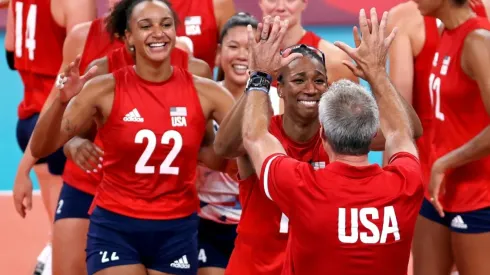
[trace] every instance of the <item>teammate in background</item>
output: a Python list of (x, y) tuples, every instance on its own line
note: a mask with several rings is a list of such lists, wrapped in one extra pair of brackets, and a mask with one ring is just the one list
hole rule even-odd
[(175, 10), (181, 23), (177, 28), (177, 34), (180, 40), (185, 43), (188, 49), (196, 58), (204, 60), (212, 69), (214, 68), (218, 42), (220, 33), (228, 19), (236, 13), (233, 0), (187, 0), (185, 1), (175, 1), (172, 3)]
[[(399, 30), (390, 50), (390, 76), (397, 89), (405, 99), (413, 105), (422, 123), (424, 130), (424, 135), (416, 140), (425, 184), (428, 185), (430, 174), (429, 154), (432, 149), (431, 143), (432, 121), (434, 116), (428, 82), (433, 59), (443, 27), (441, 21), (433, 17), (423, 16), (417, 8), (417, 3), (410, 1), (398, 5), (391, 10), (388, 26), (389, 33), (396, 26)], [(436, 274), (441, 270), (442, 274), (448, 275), (442, 267), (448, 267), (452, 262), (451, 250), (447, 242), (449, 231), (441, 224), (431, 224), (423, 216), (419, 216), (414, 236), (413, 250), (415, 275)], [(471, 7), (478, 16), (487, 17), (485, 7), (479, 0), (472, 1)], [(425, 230), (426, 226), (431, 226), (434, 230)], [(384, 162), (389, 159), (385, 155)], [(429, 198), (428, 192), (425, 198)], [(430, 204), (427, 200), (424, 204)]]
[[(71, 31), (76, 24), (93, 20), (96, 16), (96, 6), (94, 0), (69, 1), (65, 0), (13, 0), (9, 3), (5, 46), (9, 68), (13, 70), (18, 70), (24, 85), (24, 95), (18, 109), (19, 118), (16, 132), (17, 140), (22, 151), (29, 152), (28, 143), (42, 107), (47, 98), (56, 78), (62, 59), (62, 48), (67, 32)], [(15, 181), (24, 181), (30, 183), (29, 172), (33, 166), (39, 183), (42, 197), (50, 222), (52, 223), (61, 186), (61, 176), (65, 163), (64, 153), (60, 150), (31, 164), (28, 168), (21, 162), (18, 169), (24, 171), (18, 174)], [(15, 184), (13, 194), (17, 212), (24, 218), (26, 214), (26, 209), (32, 208), (32, 195), (24, 196), (23, 193), (32, 192), (32, 182), (29, 190)], [(51, 249), (49, 243), (40, 256), (46, 259), (39, 259), (38, 271), (44, 268), (50, 273)]]
[[(234, 157), (239, 156), (238, 164), (240, 177), (240, 199), (243, 207), (241, 219), (238, 228), (238, 234), (234, 250), (225, 274), (280, 274), (284, 261), (288, 235), (288, 219), (275, 204), (261, 193), (257, 177), (248, 158), (244, 153), (241, 141), (241, 128), (235, 125), (242, 125), (245, 103), (247, 96), (242, 96), (223, 122), (216, 136), (215, 147), (216, 151), (227, 157)], [(310, 163), (316, 169), (321, 168), (328, 164), (328, 157), (322, 147), (320, 136), (320, 125), (318, 119), (318, 102), (321, 95), (327, 88), (324, 54), (317, 49), (304, 45), (297, 45), (287, 49), (296, 54), (301, 54), (301, 57), (282, 69), (279, 79), (278, 92), (285, 100), (285, 107), (284, 115), (274, 116), (271, 121), (270, 130), (272, 134), (280, 140), (288, 155), (296, 159)], [(422, 131), (413, 110), (411, 111), (416, 131)], [(379, 143), (384, 140), (383, 135), (377, 135), (372, 143)], [(256, 228), (260, 223), (260, 230)]]
[[(200, 221), (198, 233), (199, 249), (199, 275), (215, 275), (224, 274), (225, 270), (234, 247), (237, 227), (241, 214), (241, 206), (239, 200), (239, 187), (234, 175), (219, 172), (200, 165), (196, 182), (199, 197), (201, 202)], [(256, 29), (258, 24), (257, 20), (249, 14), (239, 13), (230, 18), (221, 31), (218, 48), (217, 60), (216, 64), (224, 78), (221, 84), (238, 100), (244, 91), (248, 76), (248, 47), (246, 26), (250, 25)], [(216, 130), (220, 127), (215, 123)]]
[[(170, 66), (169, 57), (175, 43), (175, 15), (166, 1), (132, 1), (130, 6), (126, 0), (120, 4), (127, 5), (128, 10), (115, 10), (111, 19), (116, 21), (113, 25), (127, 24), (126, 37), (130, 47), (134, 46), (136, 65), (123, 68), (110, 75), (98, 76), (86, 84), (67, 108), (66, 104), (95, 70), (92, 70), (79, 79), (77, 68), (79, 59), (67, 70), (59, 96), (40, 119), (33, 136), (32, 148), (35, 156), (42, 156), (56, 149), (82, 130), (85, 123), (96, 119), (104, 149), (104, 172), (102, 181), (94, 200), (94, 209), (91, 215), (87, 246), (87, 265), (89, 274), (118, 274), (123, 273), (140, 274), (194, 274), (197, 270), (197, 216), (198, 200), (193, 180), (198, 158), (198, 152), (205, 129), (205, 121), (212, 119), (220, 122), (233, 103), (233, 99), (223, 88), (211, 81), (192, 76), (182, 69)], [(47, 140), (43, 138), (53, 131), (58, 134)], [(127, 190), (127, 181), (133, 182), (134, 190)], [(138, 145), (148, 140), (147, 146)], [(168, 123), (162, 123), (162, 119), (168, 118)], [(113, 225), (107, 228), (106, 220)]]
[[(420, 215), (424, 217), (420, 223), (421, 241), (438, 234), (438, 243), (428, 243), (435, 246), (434, 251), (446, 250), (453, 252), (442, 254), (438, 261), (438, 265), (431, 266), (433, 270), (424, 270), (420, 274), (447, 274), (454, 261), (461, 274), (490, 274), (490, 266), (488, 258), (490, 243), (490, 194), (488, 188), (490, 180), (487, 172), (490, 167), (489, 149), (490, 75), (487, 66), (490, 59), (490, 24), (487, 19), (475, 16), (466, 0), (442, 0), (436, 1), (420, 0), (417, 5), (422, 15), (435, 17), (441, 20), (445, 28), (432, 61), (432, 65), (429, 78), (427, 82), (433, 99), (432, 145), (434, 149), (429, 187), (430, 199), (423, 204)], [(426, 265), (432, 258), (420, 258), (418, 264)]]
[[(293, 45), (303, 44), (317, 48), (328, 56), (326, 65), (328, 82), (331, 83), (341, 79), (349, 79), (359, 84), (359, 80), (352, 73), (342, 65), (342, 60), (349, 60), (349, 57), (345, 53), (341, 51), (331, 43), (322, 39), (311, 31), (306, 31), (301, 24), (301, 16), (307, 5), (307, 0), (259, 0), (259, 5), (262, 12), (263, 16), (280, 16), (281, 20), (289, 20), (289, 27), (286, 35), (282, 43), (281, 48), (286, 48)], [(284, 112), (284, 101), (280, 99), (280, 113)], [(273, 87), (277, 85), (274, 81)]]
[[(260, 190), (290, 218), (291, 231), (283, 274), (321, 274), (327, 267), (330, 274), (381, 274), (406, 275), (412, 236), (419, 207), (423, 197), (423, 185), (414, 139), (410, 116), (400, 97), (386, 75), (385, 67), (388, 49), (396, 33), (385, 36), (387, 12), (378, 25), (376, 11), (371, 9), (372, 32), (370, 32), (364, 10), (359, 13), (362, 39), (354, 28), (354, 39), (358, 48), (353, 49), (343, 43), (336, 44), (359, 64), (345, 63), (357, 76), (367, 80), (371, 86), (377, 102), (359, 85), (347, 80), (336, 82), (322, 96), (318, 107), (321, 126), (321, 150), (329, 156), (331, 163), (325, 168), (315, 171), (309, 164), (287, 156), (282, 144), (267, 129), (270, 117), (267, 82), (263, 79), (275, 76), (282, 60), (278, 47), (287, 23), (275, 21), (269, 36), (267, 31), (256, 34), (249, 30), (251, 72), (266, 72), (261, 74), (251, 74), (251, 84), (246, 91), (247, 97), (243, 125), (243, 142), (255, 170), (260, 172)], [(367, 156), (372, 138), (380, 126), (386, 137), (386, 149), (391, 155), (390, 165), (382, 170), (377, 164), (369, 165)], [(308, 104), (316, 110), (317, 104)], [(268, 30), (267, 21), (263, 29)]]

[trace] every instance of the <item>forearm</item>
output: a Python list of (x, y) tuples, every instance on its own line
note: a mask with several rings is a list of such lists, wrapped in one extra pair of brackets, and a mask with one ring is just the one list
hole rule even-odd
[(245, 152), (242, 145), (242, 120), (244, 116), (246, 100), (247, 96), (244, 93), (240, 98), (235, 104), (232, 109), (225, 117), (220, 126), (215, 138), (214, 145), (214, 149), (217, 155), (229, 158), (237, 157), (244, 154)]
[(450, 152), (442, 157), (439, 161), (442, 161), (441, 165), (447, 169), (451, 169), (456, 168), (490, 155), (490, 126), (488, 126), (476, 136), (472, 139), (460, 147)]
[(35, 158), (32, 154), (31, 150), (30, 149), (30, 141), (28, 145), (29, 146), (27, 146), (19, 164), (19, 170), (23, 170), (25, 173), (29, 173), (32, 168), (36, 163), (39, 159), (40, 158)]
[(398, 93), (385, 72), (381, 72), (369, 80), (371, 86), (379, 108), (380, 122), (380, 127), (384, 136), (387, 137), (397, 134), (407, 134), (409, 137), (413, 137), (413, 130), (410, 123), (410, 115), (407, 111), (407, 103)]
[(56, 97), (42, 116), (40, 116), (32, 135), (31, 139), (30, 148), (34, 157), (42, 158), (48, 155), (55, 151), (63, 145), (60, 141), (60, 130), (61, 128), (63, 115), (67, 107), (67, 104), (61, 102), (58, 96)]
[(259, 90), (251, 90), (247, 96), (243, 118), (242, 129), (242, 138), (246, 149), (247, 147), (247, 143), (252, 144), (256, 141), (260, 139), (268, 134), (268, 128), (270, 120), (272, 114), (272, 110), (270, 110), (270, 105), (271, 107), (269, 96), (265, 93)]

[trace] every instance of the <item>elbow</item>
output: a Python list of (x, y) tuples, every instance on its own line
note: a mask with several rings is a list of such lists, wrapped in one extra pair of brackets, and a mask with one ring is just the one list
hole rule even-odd
[(45, 157), (44, 153), (43, 152), (42, 147), (36, 142), (32, 141), (30, 145), (31, 155), (35, 158), (41, 159), (41, 158)]

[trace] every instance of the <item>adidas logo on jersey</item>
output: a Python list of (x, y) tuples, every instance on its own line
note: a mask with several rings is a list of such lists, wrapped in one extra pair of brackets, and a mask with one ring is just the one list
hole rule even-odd
[(465, 224), (461, 216), (459, 215), (458, 215), (454, 217), (451, 222), (451, 227), (456, 228), (462, 229), (466, 229), (468, 228), (467, 224)]
[(170, 266), (175, 268), (182, 269), (190, 269), (190, 264), (188, 262), (186, 255), (184, 255), (178, 260), (177, 260), (170, 264)]
[(144, 122), (144, 118), (142, 117), (141, 116), (136, 108), (135, 108), (130, 112), (128, 113), (124, 116), (123, 121), (128, 122)]

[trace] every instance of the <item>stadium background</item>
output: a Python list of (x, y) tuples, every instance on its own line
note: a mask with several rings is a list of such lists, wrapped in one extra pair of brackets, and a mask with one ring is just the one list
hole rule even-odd
[[(24, 275), (31, 274), (36, 257), (44, 245), (47, 238), (48, 226), (40, 199), (37, 194), (34, 199), (33, 211), (29, 213), (26, 220), (22, 220), (14, 210), (11, 196), (11, 192), (18, 164), (21, 157), (21, 152), (16, 142), (15, 133), (17, 118), (17, 107), (22, 98), (23, 87), (17, 72), (10, 70), (3, 55), (0, 59), (0, 117), (1, 121), (0, 140), (0, 212), (0, 275)], [(303, 16), (303, 22), (306, 27), (328, 41), (341, 40), (353, 46), (352, 31), (352, 26), (357, 23), (359, 9), (375, 7), (380, 11), (388, 10), (403, 0), (309, 0), (308, 7)], [(235, 0), (237, 11), (248, 11), (260, 19), (261, 15), (256, 0)], [(6, 10), (0, 10), (0, 46), (4, 48), (4, 28), (6, 21)], [(97, 0), (99, 14), (103, 14), (107, 9), (106, 0)], [(370, 153), (370, 161), (374, 163), (381, 163), (381, 153)], [(36, 191), (38, 188), (34, 175), (32, 174)]]

